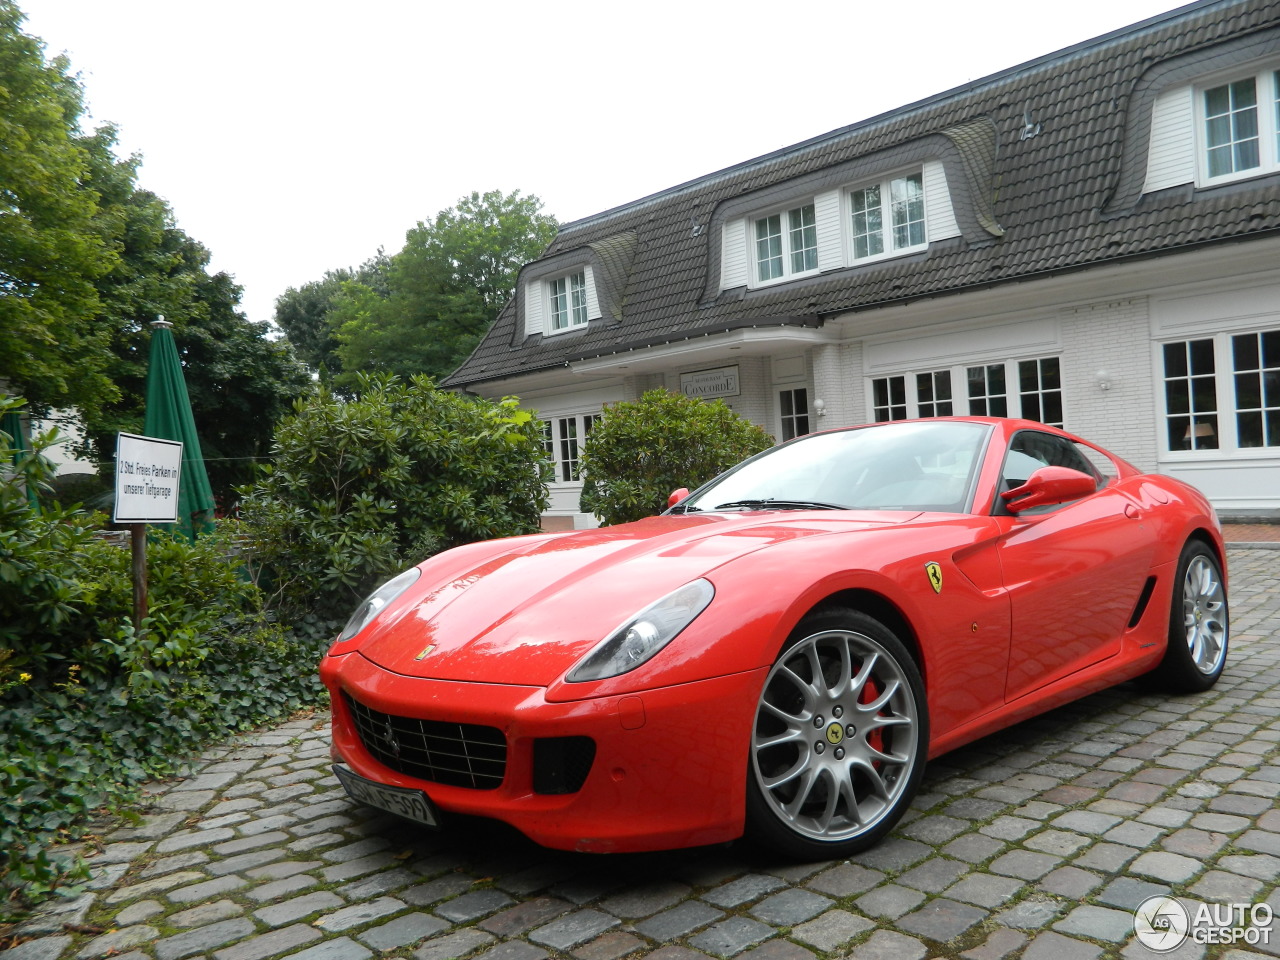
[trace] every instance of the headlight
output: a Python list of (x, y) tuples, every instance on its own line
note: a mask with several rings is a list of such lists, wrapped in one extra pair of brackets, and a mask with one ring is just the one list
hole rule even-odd
[(419, 578), (421, 572), (416, 568), (411, 568), (385, 583), (370, 594), (356, 609), (335, 641), (339, 643), (353, 638), (375, 617)]
[(657, 654), (707, 607), (714, 595), (714, 588), (706, 579), (699, 579), (683, 586), (647, 607), (621, 625), (592, 650), (566, 677), (567, 682), (586, 682), (618, 676), (636, 668)]

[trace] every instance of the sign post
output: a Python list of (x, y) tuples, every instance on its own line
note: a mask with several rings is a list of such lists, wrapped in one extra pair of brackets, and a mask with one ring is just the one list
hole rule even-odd
[(179, 483), (182, 463), (183, 442), (119, 433), (117, 440), (115, 500), (113, 519), (116, 523), (131, 525), (132, 567), (134, 598), (134, 629), (138, 631), (147, 614), (147, 591), (145, 523), (173, 523), (177, 521)]

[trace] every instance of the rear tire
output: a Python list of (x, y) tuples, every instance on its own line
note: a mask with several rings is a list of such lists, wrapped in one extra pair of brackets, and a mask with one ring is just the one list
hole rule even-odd
[(1191, 540), (1184, 546), (1178, 562), (1168, 626), (1168, 644), (1163, 660), (1148, 677), (1157, 685), (1170, 692), (1187, 693), (1205, 691), (1216, 683), (1224, 668), (1229, 640), (1229, 612), (1226, 589), (1220, 565), (1213, 551), (1199, 540)]
[(919, 669), (905, 645), (887, 627), (864, 613), (848, 609), (832, 609), (809, 615), (801, 622), (766, 678), (756, 709), (751, 737), (746, 806), (748, 835), (786, 857), (804, 860), (843, 858), (872, 846), (889, 832), (909, 806), (924, 770), (928, 748), (928, 710)]

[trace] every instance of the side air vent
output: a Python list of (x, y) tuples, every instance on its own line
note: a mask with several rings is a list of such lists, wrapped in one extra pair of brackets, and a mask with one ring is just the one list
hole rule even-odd
[(1145, 583), (1142, 591), (1128, 625), (1128, 629), (1132, 629), (1138, 625), (1142, 618), (1146, 610), (1153, 593), (1157, 578), (1154, 576), (1150, 576)]

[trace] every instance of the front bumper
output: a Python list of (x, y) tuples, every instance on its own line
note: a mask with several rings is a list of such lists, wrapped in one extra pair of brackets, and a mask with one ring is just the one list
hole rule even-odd
[[(561, 703), (548, 703), (541, 687), (430, 680), (392, 674), (357, 653), (325, 657), (320, 674), (331, 695), (334, 752), (358, 774), (381, 783), (424, 790), (441, 810), (503, 820), (543, 846), (588, 852), (631, 852), (705, 845), (732, 840), (743, 833), (747, 765), (753, 712), (767, 668), (632, 694)], [(497, 727), (507, 739), (507, 761), (501, 784), (493, 789), (474, 789), (418, 780), (385, 767), (361, 743), (343, 692), (370, 709), (395, 716)], [(534, 791), (534, 743), (541, 738), (590, 737), (596, 746), (594, 762), (580, 789), (570, 794), (544, 794)]]

